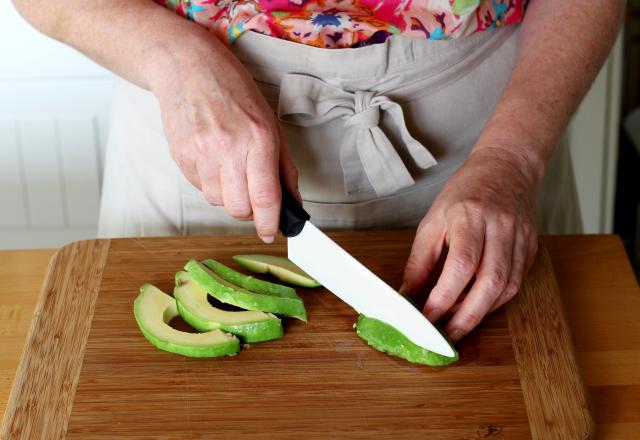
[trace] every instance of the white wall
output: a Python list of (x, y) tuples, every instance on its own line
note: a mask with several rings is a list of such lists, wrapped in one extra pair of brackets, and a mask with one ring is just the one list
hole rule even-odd
[(574, 117), (568, 129), (568, 135), (576, 179), (585, 233), (611, 233), (613, 229), (613, 221), (620, 112), (622, 71), (622, 34), (620, 34), (608, 59)]
[(73, 240), (95, 236), (96, 229), (102, 167), (109, 112), (112, 75), (77, 52), (35, 31), (16, 12), (9, 1), (3, 0), (0, 5), (0, 128), (0, 248), (45, 247), (56, 247)]

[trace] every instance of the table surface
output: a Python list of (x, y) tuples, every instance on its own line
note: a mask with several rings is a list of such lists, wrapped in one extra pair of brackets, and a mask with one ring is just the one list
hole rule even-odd
[[(636, 438), (640, 429), (640, 318), (640, 290), (619, 238), (611, 235), (584, 235), (543, 237), (542, 240), (551, 255), (571, 328), (577, 359), (591, 398), (598, 439), (625, 439)], [(45, 272), (54, 250), (0, 251), (0, 413), (3, 414)]]

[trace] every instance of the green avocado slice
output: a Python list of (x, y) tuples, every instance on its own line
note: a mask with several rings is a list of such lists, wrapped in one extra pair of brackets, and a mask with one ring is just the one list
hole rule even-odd
[(256, 254), (249, 254), (245, 255), (239, 255), (233, 256), (234, 261), (248, 270), (257, 273), (269, 273), (282, 281), (287, 282), (291, 284), (309, 288), (321, 286), (321, 284), (297, 266), (286, 257)]
[(294, 289), (290, 287), (261, 280), (238, 272), (227, 266), (212, 259), (208, 259), (201, 262), (206, 266), (222, 278), (231, 283), (248, 290), (256, 293), (293, 298), (299, 298)]
[(214, 357), (228, 355), (236, 355), (239, 351), (239, 341), (235, 336), (216, 330), (204, 333), (189, 333), (177, 330), (168, 325), (171, 320), (179, 315), (176, 300), (151, 284), (144, 284), (140, 289), (140, 293), (134, 302), (134, 315), (140, 329), (145, 338), (152, 344), (162, 350), (190, 357)]
[(176, 286), (174, 290), (174, 298), (176, 299), (178, 311), (184, 320), (198, 331), (203, 332), (219, 329), (237, 336), (244, 342), (259, 342), (281, 338), (284, 335), (280, 319), (273, 314), (256, 311), (239, 311), (235, 312), (221, 310), (212, 306), (207, 299), (208, 293), (192, 281), (187, 272), (181, 271), (176, 274)]
[(354, 326), (357, 331), (357, 335), (363, 339), (374, 348), (380, 351), (408, 360), (409, 362), (434, 366), (443, 366), (455, 362), (459, 359), (457, 351), (451, 346), (456, 356), (452, 357), (447, 357), (427, 350), (413, 343), (403, 334), (395, 328), (388, 324), (376, 319), (360, 315), (357, 322)]
[(284, 296), (275, 292), (268, 294), (261, 294), (253, 292), (238, 286), (224, 279), (196, 260), (191, 260), (185, 266), (192, 280), (209, 294), (220, 301), (229, 304), (249, 310), (268, 312), (297, 318), (306, 322), (307, 318), (306, 311), (302, 299), (296, 295), (295, 297)]

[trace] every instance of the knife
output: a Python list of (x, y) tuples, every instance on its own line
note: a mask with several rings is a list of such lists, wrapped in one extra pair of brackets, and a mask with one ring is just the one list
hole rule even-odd
[(280, 217), (280, 230), (287, 238), (288, 258), (295, 264), (359, 313), (384, 322), (397, 329), (416, 345), (444, 356), (451, 357), (455, 355), (451, 347), (440, 332), (427, 320), (425, 316), (408, 301), (310, 222), (310, 216), (282, 184), (282, 205)]

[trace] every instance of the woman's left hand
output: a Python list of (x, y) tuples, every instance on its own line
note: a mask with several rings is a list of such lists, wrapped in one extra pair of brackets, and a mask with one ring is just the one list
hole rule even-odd
[[(425, 305), (424, 312), (430, 321), (436, 322), (449, 311), (455, 312), (445, 329), (450, 338), (455, 342), (475, 328), (486, 315), (504, 304), (516, 295), (526, 273), (534, 261), (538, 245), (535, 225), (536, 211), (537, 179), (526, 160), (506, 149), (495, 147), (489, 147), (474, 150), (462, 166), (449, 180), (418, 227), (412, 250), (406, 265), (401, 293), (414, 294), (423, 287), (447, 246), (448, 250), (442, 272)], [(460, 303), (462, 293), (473, 279), (469, 292)]]

